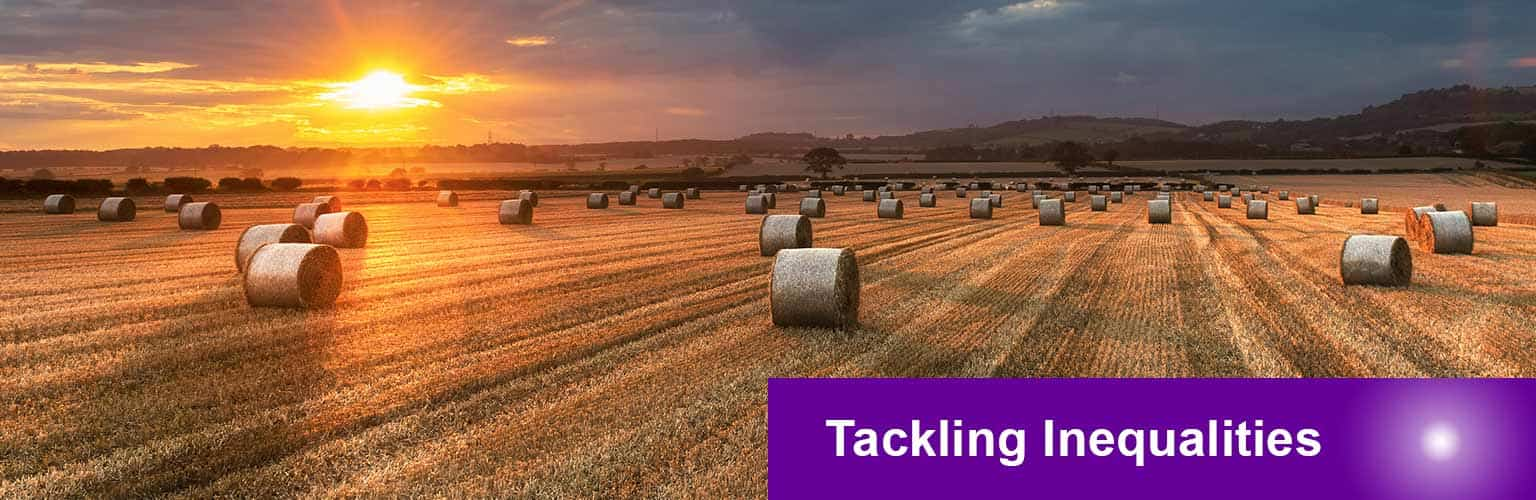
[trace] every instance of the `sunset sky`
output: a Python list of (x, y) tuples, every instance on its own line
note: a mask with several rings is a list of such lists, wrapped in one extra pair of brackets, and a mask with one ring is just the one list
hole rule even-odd
[(1464, 82), (1485, 85), (1536, 85), (1536, 1), (1321, 1), (1035, 0), (1024, 2), (955, 0), (817, 1), (430, 1), (0, 0), (0, 149), (234, 145), (394, 145), (476, 143), (492, 132), (497, 140), (537, 144), (694, 137), (728, 138), (760, 131), (807, 131), (825, 135), (878, 135), (1054, 114), (1153, 116), (1190, 123), (1236, 118), (1306, 117), (1351, 112), (1409, 91)]

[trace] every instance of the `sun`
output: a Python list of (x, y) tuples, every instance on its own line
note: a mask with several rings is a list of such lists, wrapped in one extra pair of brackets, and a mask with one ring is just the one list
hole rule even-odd
[(378, 110), (410, 108), (437, 105), (434, 101), (413, 97), (413, 93), (420, 91), (423, 87), (409, 83), (402, 75), (388, 70), (377, 70), (356, 81), (336, 83), (328, 85), (333, 91), (318, 95), (322, 99), (341, 103), (352, 109)]

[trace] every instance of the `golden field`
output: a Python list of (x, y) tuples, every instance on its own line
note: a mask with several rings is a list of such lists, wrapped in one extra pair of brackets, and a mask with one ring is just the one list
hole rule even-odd
[[(1009, 192), (993, 220), (968, 220), (964, 201), (941, 191), (938, 208), (919, 208), (916, 192), (903, 192), (905, 220), (877, 220), (873, 203), (827, 194), (828, 218), (814, 220), (816, 246), (855, 248), (863, 276), (861, 326), (849, 332), (774, 327), (769, 321), (768, 274), (773, 259), (757, 255), (758, 216), (743, 214), (741, 192), (708, 192), (682, 210), (662, 210), (658, 199), (602, 210), (584, 209), (584, 193), (544, 193), (532, 227), (497, 225), (496, 202), (508, 193), (464, 193), (460, 208), (436, 208), (432, 192), (342, 194), (350, 209), (365, 213), (372, 232), (366, 249), (343, 249), (346, 287), (334, 308), (309, 311), (249, 308), (232, 261), (236, 239), (247, 225), (290, 221), (292, 205), (313, 195), (207, 196), (226, 208), (220, 230), (184, 233), (156, 201), (141, 197), (137, 222), (99, 223), (89, 199), (75, 215), (44, 216), (38, 200), (0, 202), (0, 449), (0, 497), (80, 495), (263, 496), (427, 495), (740, 497), (766, 494), (766, 379), (773, 377), (1536, 377), (1536, 227), (1515, 223), (1477, 228), (1474, 255), (1414, 254), (1414, 285), (1408, 288), (1344, 287), (1338, 277), (1339, 246), (1350, 233), (1402, 234), (1402, 214), (1361, 215), (1336, 197), (1361, 190), (1352, 179), (1323, 186), (1324, 176), (1254, 182), (1326, 197), (1316, 216), (1298, 216), (1290, 202), (1272, 202), (1270, 221), (1254, 221), (1188, 194), (1176, 194), (1173, 225), (1147, 225), (1146, 192), (1094, 214), (1081, 191), (1064, 227), (1041, 227), (1024, 194)], [(1426, 190), (1382, 190), (1384, 208), (1480, 197), (1486, 186), (1421, 180)], [(795, 213), (801, 195), (784, 192), (774, 213)], [(1505, 207), (1506, 221), (1536, 214), (1536, 206)]]

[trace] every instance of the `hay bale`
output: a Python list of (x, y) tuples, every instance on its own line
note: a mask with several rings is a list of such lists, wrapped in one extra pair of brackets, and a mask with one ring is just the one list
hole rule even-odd
[(590, 193), (585, 204), (588, 209), (605, 209), (609, 207), (609, 196), (605, 193)]
[(1245, 193), (1240, 197), (1245, 205), (1254, 201), (1255, 197), (1253, 193)]
[(244, 230), (238, 240), (235, 255), (236, 266), (238, 272), (244, 272), (249, 257), (259, 248), (265, 245), (276, 243), (312, 243), (311, 234), (309, 230), (298, 224), (266, 224), (251, 226)]
[(1437, 211), (1424, 214), (1424, 222), (1419, 245), (1423, 251), (1441, 254), (1469, 254), (1473, 252), (1474, 240), (1473, 224), (1465, 212), (1459, 211), (1442, 212)]
[(181, 194), (173, 194), (168, 195), (164, 203), (164, 210), (168, 213), (179, 213), (182, 206), (185, 204), (193, 202), (191, 195)]
[(701, 191), (697, 188), (686, 188), (684, 194), (687, 199), (701, 199)]
[(511, 224), (528, 225), (532, 224), (534, 208), (529, 200), (519, 199), (503, 200), (499, 206), (498, 217), (499, 224), (509, 225)]
[(1278, 199), (1284, 201), (1289, 200), (1290, 195), (1288, 191), (1280, 191), (1278, 194)]
[(901, 200), (897, 199), (883, 199), (879, 201), (877, 208), (877, 214), (878, 218), (889, 219), (899, 219), (903, 218), (903, 204)]
[(1088, 188), (1088, 192), (1090, 195), (1099, 193), (1099, 186), (1097, 185), (1090, 185)]
[(1298, 215), (1312, 215), (1316, 213), (1316, 207), (1313, 203), (1313, 200), (1309, 197), (1300, 197), (1295, 202)]
[(342, 269), (340, 257), (336, 249), (328, 245), (301, 243), (269, 243), (256, 248), (247, 261), (248, 265), (243, 278), (243, 288), (248, 304), (255, 307), (275, 307), (306, 308), (321, 307), (333, 304), (341, 291), (342, 281)]
[(437, 197), (436, 202), (439, 207), (457, 207), (459, 204), (459, 197), (454, 191), (450, 191), (444, 190), (445, 191), (440, 191)]
[(1412, 257), (1407, 241), (1400, 237), (1387, 235), (1352, 235), (1346, 239), (1342, 247), (1340, 257), (1340, 271), (1343, 284), (1349, 285), (1408, 286), (1412, 277)]
[(921, 187), (920, 194), (930, 194), (935, 192), (935, 188), (932, 186), (926, 186), (922, 188)]
[(991, 219), (993, 215), (993, 207), (989, 199), (985, 198), (974, 198), (970, 200), (969, 213), (970, 218), (975, 219)]
[(316, 219), (320, 216), (332, 212), (329, 204), (317, 202), (299, 204), (294, 211), (293, 222), (305, 227), (307, 229), (313, 230)]
[(919, 197), (920, 207), (927, 207), (929, 208), (936, 207), (936, 201), (937, 197), (936, 193), (933, 193), (922, 193)]
[(862, 196), (862, 200), (865, 202), (876, 202), (879, 198), (879, 192), (872, 190), (864, 190)]
[(1438, 211), (1434, 206), (1421, 206), (1405, 211), (1405, 235), (1408, 239), (1416, 242), (1419, 241), (1423, 234), (1423, 227), (1425, 223), (1425, 214)]
[(759, 194), (755, 195), (750, 195), (746, 198), (745, 205), (745, 214), (766, 214), (768, 210), (767, 201), (764, 195)]
[(1102, 212), (1107, 211), (1107, 207), (1108, 205), (1106, 196), (1101, 195), (1090, 195), (1090, 202), (1091, 210), (1097, 212)]
[(846, 192), (846, 186), (839, 185), (835, 185), (830, 188), (835, 196), (844, 196)]
[(1048, 199), (1040, 202), (1038, 215), (1039, 219), (1039, 225), (1044, 226), (1063, 226), (1066, 222), (1066, 214), (1062, 200), (1058, 199)]
[(683, 193), (671, 192), (664, 194), (662, 198), (662, 208), (667, 209), (683, 209), (685, 205), (685, 197)]
[(1223, 193), (1222, 195), (1218, 195), (1217, 200), (1218, 208), (1231, 208), (1232, 204), (1232, 197)]
[(1376, 198), (1362, 198), (1360, 205), (1360, 214), (1379, 214), (1379, 200)]
[(1111, 203), (1123, 203), (1124, 197), (1124, 193), (1120, 191), (1111, 191), (1110, 194), (1110, 199), (1109, 199)]
[(349, 211), (326, 213), (316, 219), (312, 237), (315, 243), (329, 245), (339, 248), (361, 248), (365, 246), (368, 238), (368, 229), (365, 219), (361, 213)]
[(636, 196), (636, 192), (627, 190), (619, 193), (618, 200), (619, 205), (636, 205), (637, 201)]
[(785, 326), (821, 327), (847, 329), (854, 327), (858, 319), (860, 278), (854, 251), (847, 249), (803, 248), (783, 250), (777, 253), (770, 279), (770, 306), (773, 325)]
[(1171, 223), (1171, 202), (1167, 200), (1148, 200), (1148, 221), (1152, 224), (1167, 224)]
[(1321, 200), (1319, 195), (1312, 194), (1308, 196), (1312, 207), (1315, 211), (1315, 209), (1321, 206)]
[(1260, 193), (1264, 194), (1268, 194), (1272, 191), (1270, 186), (1261, 186), (1259, 189)]
[(1031, 196), (1031, 208), (1036, 209), (1040, 209), (1040, 204), (1045, 198), (1045, 196), (1041, 194), (1035, 194)]
[(647, 190), (647, 197), (651, 199), (658, 199), (662, 197), (662, 192), (660, 188), (651, 188)]
[(878, 194), (879, 199), (895, 199), (896, 197), (894, 192), (890, 191), (879, 191)]
[(1203, 201), (1208, 202), (1215, 201), (1215, 196), (1214, 192), (1210, 191), (1204, 191), (1203, 194)]
[(539, 203), (539, 197), (536, 192), (529, 190), (520, 190), (518, 197), (520, 199), (529, 201), (532, 207), (538, 207)]
[(1029, 191), (1029, 184), (1025, 183), (1022, 183), (1015, 186), (1015, 191), (1022, 193)]
[(1498, 226), (1498, 211), (1496, 203), (1492, 202), (1471, 202), (1471, 221), (1473, 226)]
[(993, 194), (994, 193), (990, 190), (983, 190), (979, 193), (979, 197), (984, 198), (990, 198)]
[(967, 188), (961, 187), (957, 187), (955, 193), (957, 198), (967, 198)]
[(825, 216), (826, 207), (825, 200), (818, 198), (802, 198), (799, 209), (801, 215), (809, 217), (821, 218)]
[(1254, 220), (1267, 220), (1268, 216), (1268, 208), (1267, 201), (1261, 200), (1255, 200), (1247, 204), (1247, 219)]
[(751, 189), (749, 185), (738, 185), (738, 191), (741, 192), (747, 192)]
[(806, 198), (822, 198), (822, 191), (819, 189), (812, 189), (808, 190), (804, 196)]
[(1001, 194), (992, 194), (986, 197), (989, 202), (994, 208), (1003, 208), (1003, 198)]
[(801, 215), (768, 215), (763, 218), (760, 228), (760, 256), (772, 256), (785, 249), (811, 248), (813, 244), (812, 224), (809, 216)]
[(317, 196), (311, 200), (312, 203), (322, 203), (327, 205), (328, 209), (325, 213), (338, 212), (342, 210), (342, 203), (338, 196), (332, 195), (324, 195), (322, 196)]
[(642, 189), (640, 185), (630, 185), (627, 189), (628, 192), (635, 193), (637, 196), (641, 191)]
[(1077, 199), (1075, 191), (1067, 191), (1062, 194), (1062, 201), (1070, 203), (1075, 203)]
[(1235, 197), (1240, 197), (1241, 193), (1241, 190), (1237, 187), (1232, 187), (1230, 190), (1230, 196)]
[(46, 197), (44, 201), (44, 214), (70, 214), (74, 213), (76, 206), (76, 201), (74, 197), (66, 194), (54, 194)]
[(766, 192), (761, 195), (763, 197), (765, 202), (768, 209), (776, 209), (776, 193), (770, 192)]
[(136, 206), (132, 199), (124, 197), (110, 197), (103, 200), (98, 210), (98, 220), (105, 222), (124, 222), (133, 221), (136, 217)]
[(217, 204), (209, 202), (184, 203), (178, 213), (178, 227), (183, 230), (214, 230), (220, 227), (222, 219), (221, 211)]
[(1443, 203), (1436, 203), (1432, 205), (1436, 211), (1442, 211), (1440, 212), (1448, 211), (1447, 206)]

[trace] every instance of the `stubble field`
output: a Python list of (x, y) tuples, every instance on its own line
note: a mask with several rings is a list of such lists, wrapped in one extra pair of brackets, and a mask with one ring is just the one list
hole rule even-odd
[[(679, 212), (642, 198), (639, 206), (587, 211), (581, 193), (547, 193), (529, 227), (496, 224), (496, 193), (468, 193), (461, 208), (437, 208), (428, 193), (344, 196), (372, 228), (367, 249), (341, 250), (347, 284), (336, 307), (312, 311), (253, 309), (245, 304), (231, 255), (240, 231), (251, 224), (289, 221), (289, 199), (229, 197), (221, 230), (178, 232), (173, 216), (144, 199), (135, 223), (99, 223), (89, 208), (71, 216), (43, 216), (14, 201), (0, 215), (0, 450), (0, 497), (82, 494), (218, 496), (331, 495), (762, 496), (766, 488), (766, 379), (772, 377), (1163, 377), (1536, 376), (1536, 227), (1516, 223), (1478, 229), (1475, 255), (1414, 254), (1415, 284), (1409, 288), (1343, 287), (1337, 273), (1339, 245), (1349, 233), (1401, 234), (1401, 214), (1362, 215), (1329, 199), (1316, 216), (1298, 216), (1290, 202), (1273, 202), (1270, 221), (1245, 221), (1242, 212), (1176, 194), (1173, 225), (1146, 224), (1146, 193), (1094, 214), (1080, 192), (1065, 227), (1041, 227), (1025, 196), (1010, 192), (994, 220), (968, 220), (964, 202), (943, 191), (937, 208), (918, 208), (915, 192), (905, 192), (906, 220), (877, 220), (873, 203), (828, 195), (828, 218), (815, 220), (816, 246), (855, 248), (863, 275), (861, 327), (849, 332), (777, 328), (769, 322), (768, 273), (773, 259), (757, 256), (758, 216), (743, 214), (741, 193), (708, 192)], [(800, 195), (781, 193), (777, 213), (795, 213)], [(1435, 200), (1382, 200), (1403, 207)]]

